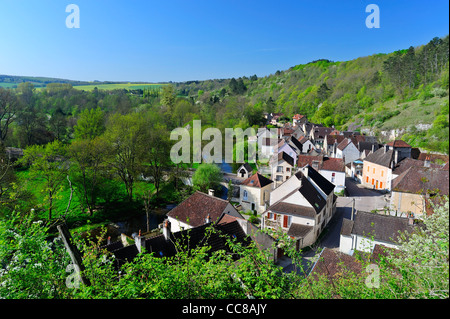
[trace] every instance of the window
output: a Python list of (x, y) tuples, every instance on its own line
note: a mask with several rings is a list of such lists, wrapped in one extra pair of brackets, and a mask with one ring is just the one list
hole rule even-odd
[(283, 218), (283, 227), (286, 228), (290, 227), (291, 223), (291, 220), (292, 216), (284, 215)]
[(383, 177), (384, 171), (381, 171), (381, 177)]
[(247, 201), (248, 199), (248, 193), (245, 189), (243, 192), (243, 200)]
[(372, 185), (374, 185), (374, 179), (372, 177)]
[(368, 173), (370, 168), (370, 167), (368, 165), (367, 170)]
[(375, 168), (373, 168), (373, 174), (375, 174)]
[(369, 183), (369, 178), (370, 177), (366, 176), (366, 183)]
[(290, 172), (290, 168), (288, 166), (286, 169), (286, 172)]
[(276, 181), (281, 182), (279, 181), (283, 181), (283, 176), (279, 175), (276, 175)]
[(268, 220), (272, 219), (273, 215), (272, 217), (273, 213), (269, 212), (268, 212), (267, 217), (267, 219), (270, 219)]
[(383, 184), (384, 183), (380, 182), (380, 189), (382, 189)]
[(277, 172), (281, 172), (282, 174), (283, 170), (283, 166), (277, 166)]

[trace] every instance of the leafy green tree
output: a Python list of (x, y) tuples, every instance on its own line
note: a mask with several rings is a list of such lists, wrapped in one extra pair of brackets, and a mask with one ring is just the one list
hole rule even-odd
[(96, 109), (86, 109), (82, 111), (77, 121), (77, 125), (74, 127), (75, 133), (75, 139), (93, 139), (103, 134), (105, 130), (105, 115), (101, 108), (97, 107)]
[(218, 190), (223, 177), (219, 167), (217, 165), (213, 164), (204, 163), (199, 165), (192, 178), (193, 186), (194, 184), (194, 189), (204, 192), (206, 192), (210, 189)]
[(137, 178), (143, 171), (143, 164), (145, 161), (145, 151), (148, 144), (148, 128), (144, 117), (138, 113), (133, 113), (125, 115), (121, 115), (116, 113), (109, 120), (104, 137), (109, 149), (105, 160), (112, 170), (120, 179), (124, 183), (129, 202), (133, 200), (133, 190), (134, 184)]
[(107, 155), (108, 148), (105, 141), (102, 137), (97, 137), (93, 139), (82, 139), (73, 141), (69, 147), (68, 153), (72, 164), (71, 170), (74, 177), (73, 180), (77, 187), (81, 193), (81, 197), (88, 210), (90, 216), (92, 216), (100, 186), (103, 180), (103, 175), (106, 169), (105, 166), (105, 159)]
[(57, 195), (62, 189), (62, 185), (65, 180), (69, 168), (69, 164), (66, 157), (67, 153), (66, 147), (60, 142), (57, 140), (42, 146), (34, 145), (25, 149), (23, 158), (20, 160), (22, 163), (30, 166), (30, 174), (32, 178), (43, 179), (44, 181), (44, 186), (43, 190), (46, 194), (46, 197), (48, 209), (48, 219), (52, 219), (52, 213), (54, 204), (54, 200)]

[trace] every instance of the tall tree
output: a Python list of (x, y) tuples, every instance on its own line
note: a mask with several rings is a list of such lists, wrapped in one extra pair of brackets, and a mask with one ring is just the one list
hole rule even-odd
[(37, 145), (31, 146), (25, 149), (23, 158), (20, 161), (25, 164), (30, 165), (30, 173), (33, 178), (41, 178), (45, 181), (43, 190), (46, 194), (48, 206), (48, 218), (51, 219), (54, 206), (54, 199), (61, 190), (62, 183), (64, 182), (69, 168), (69, 164), (66, 158), (66, 147), (58, 140), (41, 146)]
[(101, 181), (101, 177), (102, 173), (105, 169), (105, 163), (104, 159), (107, 152), (107, 146), (105, 140), (101, 137), (97, 137), (91, 140), (89, 139), (77, 140), (73, 141), (69, 147), (69, 156), (73, 164), (72, 169), (77, 177), (73, 181), (80, 185), (83, 201), (89, 211), (89, 215), (93, 216), (93, 210), (96, 203), (97, 192)]
[(114, 114), (109, 120), (105, 133), (105, 140), (109, 146), (109, 150), (107, 158), (107, 162), (117, 175), (124, 183), (129, 201), (133, 201), (133, 189), (136, 178), (141, 174), (143, 169), (142, 164), (145, 160), (145, 150), (148, 144), (148, 130), (145, 119), (140, 113), (133, 113), (125, 115)]
[(80, 115), (78, 119), (77, 124), (74, 128), (75, 132), (75, 138), (80, 139), (92, 139), (96, 137), (101, 135), (105, 130), (105, 115), (103, 111), (98, 107), (95, 109), (85, 109)]
[(20, 104), (17, 99), (16, 95), (11, 90), (0, 87), (0, 143), (4, 142), (7, 136), (10, 124), (16, 120), (16, 116), (20, 109)]

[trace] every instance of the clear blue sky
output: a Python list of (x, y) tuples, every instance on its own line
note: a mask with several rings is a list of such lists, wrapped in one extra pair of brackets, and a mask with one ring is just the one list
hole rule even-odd
[[(0, 0), (0, 74), (58, 77), (76, 80), (147, 81), (152, 82), (198, 80), (256, 75), (264, 76), (289, 67), (321, 58), (342, 61), (382, 52), (389, 52), (427, 43), (432, 37), (448, 35), (449, 26), (448, 0), (419, 1), (411, 0), (345, 0), (339, 1), (285, 0), (159, 0)], [(368, 29), (365, 24), (366, 16), (365, 7), (371, 3), (377, 4), (380, 9), (380, 29)], [(80, 29), (67, 29), (65, 22), (68, 15), (64, 9), (72, 2), (80, 7)]]

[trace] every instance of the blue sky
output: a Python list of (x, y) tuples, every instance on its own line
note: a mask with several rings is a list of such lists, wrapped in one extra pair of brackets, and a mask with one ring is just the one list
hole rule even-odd
[[(264, 76), (289, 67), (321, 58), (337, 61), (343, 61), (382, 52), (390, 52), (427, 43), (432, 37), (448, 35), (449, 25), (449, 2), (445, 0), (424, 1), (406, 0), (360, 0), (324, 1), (302, 0), (289, 1), (241, 0), (127, 0), (0, 0), (0, 74), (56, 77), (76, 80), (147, 81), (152, 82), (198, 80), (256, 75)], [(364, 23), (368, 15), (365, 11), (366, 6), (373, 3), (380, 7), (380, 29), (368, 29)], [(66, 6), (73, 3), (80, 7), (80, 29), (70, 29), (66, 28)]]

